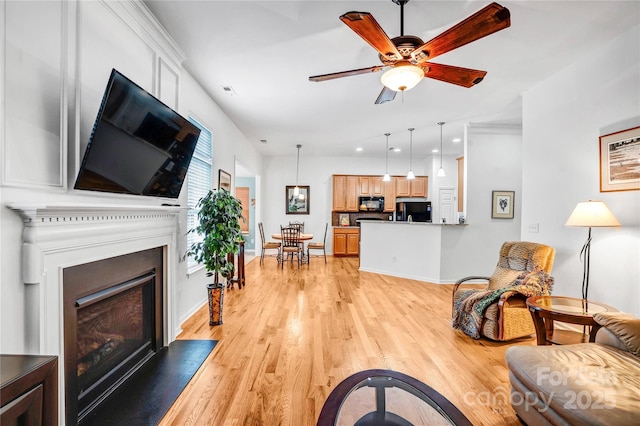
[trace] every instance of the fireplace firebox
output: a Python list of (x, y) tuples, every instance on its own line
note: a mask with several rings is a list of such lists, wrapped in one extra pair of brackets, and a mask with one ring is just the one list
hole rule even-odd
[(64, 365), (67, 424), (77, 424), (162, 347), (162, 318), (163, 248), (157, 248), (133, 253), (66, 268), (63, 272), (64, 338)]

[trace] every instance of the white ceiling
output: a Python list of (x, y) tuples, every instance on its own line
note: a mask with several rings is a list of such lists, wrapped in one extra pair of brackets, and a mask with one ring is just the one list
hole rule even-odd
[[(301, 155), (361, 156), (384, 156), (385, 133), (390, 132), (390, 145), (403, 148), (401, 155), (409, 156), (409, 127), (414, 127), (413, 155), (424, 157), (440, 145), (439, 121), (444, 121), (444, 154), (461, 153), (461, 144), (452, 143), (451, 138), (463, 136), (463, 125), (467, 122), (521, 124), (521, 94), (577, 59), (611, 40), (640, 21), (640, 1), (499, 1), (511, 11), (511, 27), (440, 56), (434, 62), (488, 71), (484, 81), (469, 89), (426, 78), (415, 88), (383, 105), (373, 104), (382, 87), (379, 78), (381, 73), (360, 75), (322, 82), (309, 82), (309, 76), (379, 65), (378, 53), (338, 19), (348, 11), (369, 11), (391, 38), (400, 35), (400, 8), (390, 0), (364, 1), (217, 1), (189, 1), (145, 0), (146, 4), (186, 54), (185, 68), (190, 72), (263, 155), (296, 155), (296, 144), (302, 144)], [(411, 0), (405, 7), (404, 33), (429, 40), (491, 2), (485, 1), (439, 1)], [(232, 87), (235, 93), (229, 96), (223, 89), (224, 85)], [(365, 150), (356, 154), (355, 147), (361, 147)]]

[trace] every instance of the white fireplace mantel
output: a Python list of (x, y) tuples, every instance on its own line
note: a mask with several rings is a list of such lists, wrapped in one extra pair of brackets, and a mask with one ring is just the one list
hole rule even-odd
[[(180, 329), (177, 307), (176, 268), (180, 258), (178, 239), (179, 213), (184, 209), (177, 206), (152, 206), (84, 204), (28, 205), (8, 205), (23, 218), (22, 277), (25, 287), (26, 321), (26, 348), (28, 353), (57, 355), (64, 360), (62, 299), (63, 291), (63, 270), (68, 267), (157, 247), (164, 247), (165, 278), (163, 283), (164, 305), (163, 343), (167, 345), (174, 340)], [(63, 362), (59, 362), (60, 394), (64, 394), (64, 383)]]

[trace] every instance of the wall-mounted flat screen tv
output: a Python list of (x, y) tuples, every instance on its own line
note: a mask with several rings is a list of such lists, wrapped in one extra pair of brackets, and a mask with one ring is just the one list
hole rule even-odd
[(172, 198), (178, 198), (201, 130), (115, 69), (111, 73), (74, 187), (76, 189)]

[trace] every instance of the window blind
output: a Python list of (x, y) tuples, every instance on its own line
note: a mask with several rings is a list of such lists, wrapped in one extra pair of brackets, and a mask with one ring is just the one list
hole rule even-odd
[[(196, 206), (199, 200), (207, 194), (211, 187), (212, 181), (212, 132), (201, 123), (193, 117), (189, 117), (189, 121), (201, 129), (201, 131), (187, 174), (188, 207), (187, 220), (187, 228), (192, 229), (199, 225), (198, 220)], [(202, 240), (202, 237), (196, 233), (187, 233), (187, 247), (190, 247), (194, 243)], [(190, 269), (197, 266), (197, 262), (189, 255), (186, 266)]]

